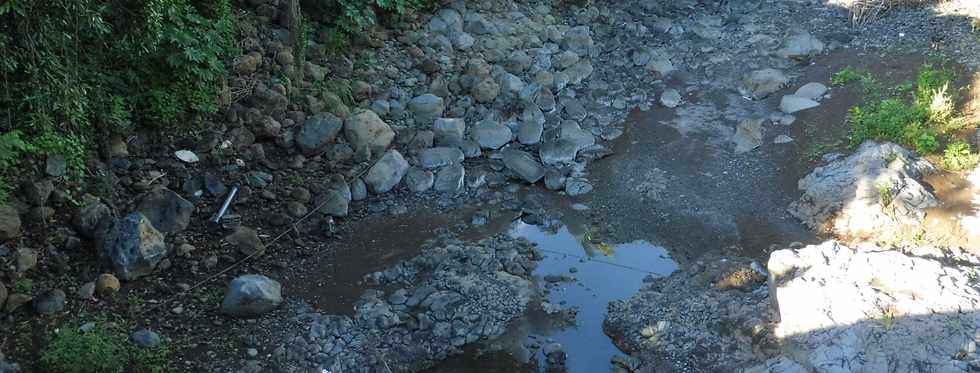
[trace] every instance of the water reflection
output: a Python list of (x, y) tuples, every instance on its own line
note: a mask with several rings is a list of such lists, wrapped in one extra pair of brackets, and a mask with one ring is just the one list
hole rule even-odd
[[(635, 294), (643, 284), (643, 278), (650, 275), (663, 276), (677, 270), (677, 265), (668, 255), (665, 249), (645, 241), (636, 241), (620, 244), (611, 244), (593, 240), (588, 231), (576, 236), (565, 226), (547, 229), (517, 221), (510, 229), (510, 236), (523, 237), (538, 244), (545, 257), (539, 265), (536, 274), (539, 278), (549, 275), (564, 275), (574, 277), (575, 282), (563, 282), (553, 286), (547, 297), (548, 302), (578, 309), (577, 326), (554, 332), (546, 337), (562, 344), (568, 356), (567, 365), (569, 372), (593, 373), (610, 371), (610, 357), (621, 353), (603, 333), (602, 324), (605, 317), (608, 303), (613, 300), (627, 298)], [(538, 356), (539, 360), (543, 366), (543, 356)]]

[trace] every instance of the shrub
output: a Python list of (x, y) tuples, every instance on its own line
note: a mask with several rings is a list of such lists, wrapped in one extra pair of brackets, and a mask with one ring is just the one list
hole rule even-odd
[(78, 324), (72, 323), (62, 326), (57, 334), (45, 347), (41, 353), (40, 365), (45, 371), (67, 373), (117, 373), (126, 371), (159, 373), (168, 371), (170, 349), (165, 345), (149, 348), (141, 348), (130, 342), (126, 333), (127, 325), (107, 323), (100, 319), (92, 329), (83, 332)]
[[(955, 99), (950, 92), (950, 85), (954, 75), (947, 70), (937, 69), (930, 65), (924, 65), (917, 78), (914, 89), (906, 88), (899, 91), (913, 91), (913, 97), (909, 100), (900, 96), (875, 100), (863, 107), (858, 106), (851, 109), (848, 116), (848, 121), (851, 127), (851, 136), (852, 146), (872, 139), (893, 141), (912, 146), (921, 154), (931, 154), (940, 150), (940, 137), (945, 136), (962, 127), (966, 123), (956, 118)], [(842, 75), (841, 80), (850, 79), (850, 73)], [(870, 78), (858, 78), (864, 81), (874, 81)]]
[(134, 123), (176, 126), (217, 109), (216, 97), (225, 75), (224, 61), (234, 51), (236, 27), (229, 0), (147, 0), (135, 2), (108, 2), (93, 0), (56, 0), (42, 1), (0, 0), (0, 77), (3, 83), (0, 94), (0, 133), (16, 133), (20, 141), (31, 146), (2, 156), (7, 159), (0, 162), (0, 177), (7, 175), (20, 159), (28, 155), (63, 155), (68, 162), (73, 176), (82, 176), (86, 157), (96, 148), (96, 142), (111, 133), (125, 133)]
[(944, 151), (942, 161), (944, 168), (953, 171), (958, 171), (975, 168), (980, 160), (980, 155), (973, 152), (969, 143), (958, 141), (948, 145)]

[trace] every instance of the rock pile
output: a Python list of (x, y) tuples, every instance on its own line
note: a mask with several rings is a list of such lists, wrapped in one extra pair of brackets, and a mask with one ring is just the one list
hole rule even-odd
[(298, 318), (310, 326), (287, 343), (277, 363), (283, 371), (326, 371), (344, 372), (419, 371), (453, 354), (460, 353), (463, 346), (480, 341), (491, 340), (504, 332), (510, 321), (520, 316), (531, 299), (535, 287), (527, 279), (541, 255), (527, 241), (498, 237), (470, 243), (449, 239), (428, 248), (419, 256), (368, 276), (370, 280), (386, 290), (368, 290), (362, 296), (352, 317), (320, 314), (301, 314)]

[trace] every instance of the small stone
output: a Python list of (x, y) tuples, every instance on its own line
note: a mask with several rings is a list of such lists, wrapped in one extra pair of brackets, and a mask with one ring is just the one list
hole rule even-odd
[(191, 164), (196, 163), (200, 161), (199, 157), (192, 151), (188, 150), (179, 150), (174, 153), (176, 158), (183, 162)]
[(239, 251), (243, 254), (249, 256), (258, 255), (265, 250), (265, 246), (255, 230), (244, 226), (240, 226), (235, 228), (234, 232), (224, 237), (225, 241), (238, 247)]
[(417, 193), (422, 193), (432, 188), (434, 181), (434, 174), (430, 171), (415, 167), (409, 169), (405, 176), (405, 182), (410, 191)]
[(444, 99), (433, 94), (426, 94), (416, 97), (411, 100), (408, 105), (409, 110), (414, 114), (416, 124), (428, 125), (428, 123), (432, 123), (438, 118), (440, 118), (445, 108)]
[(120, 290), (120, 282), (117, 277), (112, 274), (105, 273), (107, 274), (101, 274), (96, 280), (96, 293), (104, 297), (108, 297), (113, 295)]
[(481, 148), (488, 149), (499, 149), (511, 141), (513, 135), (510, 128), (496, 121), (490, 120), (485, 120), (476, 124), (472, 133), (473, 139), (479, 144)]
[(295, 141), (296, 145), (302, 153), (308, 156), (319, 154), (324, 151), (327, 147), (337, 136), (343, 127), (343, 123), (341, 119), (328, 112), (321, 112), (307, 119), (299, 130), (295, 137)]
[(535, 183), (545, 176), (546, 170), (543, 166), (528, 153), (519, 150), (505, 149), (502, 153), (504, 164), (513, 172), (522, 179), (529, 183)]
[(789, 136), (785, 135), (779, 135), (774, 138), (774, 144), (783, 144), (791, 142), (795, 140)]
[(813, 100), (819, 100), (828, 91), (828, 87), (823, 84), (815, 82), (811, 82), (806, 84), (802, 86), (796, 91), (795, 95), (800, 97), (807, 98)]
[(16, 250), (14, 257), (15, 268), (18, 273), (24, 273), (36, 267), (38, 260), (38, 255), (36, 251), (28, 248), (21, 248)]
[(458, 145), (462, 143), (464, 137), (466, 126), (463, 119), (455, 118), (440, 118), (435, 120), (433, 127), (434, 139), (435, 144), (443, 146), (452, 145)]
[(665, 90), (662, 94), (660, 98), (660, 103), (664, 106), (668, 108), (675, 108), (681, 104), (682, 98), (679, 92), (675, 89), (670, 88)]
[(296, 218), (300, 218), (308, 214), (308, 209), (303, 203), (296, 201), (291, 201), (287, 203), (285, 208), (288, 214)]
[(352, 182), (350, 186), (351, 192), (351, 199), (354, 201), (359, 201), (363, 200), (367, 198), (367, 187), (365, 182), (361, 178), (357, 178)]
[(769, 68), (758, 70), (753, 71), (744, 77), (742, 81), (742, 85), (739, 89), (741, 94), (758, 99), (764, 98), (781, 89), (789, 82), (789, 78), (780, 70)]
[(565, 188), (566, 193), (570, 196), (577, 196), (586, 194), (592, 191), (594, 186), (585, 179), (575, 178), (570, 178), (566, 181)]
[(360, 110), (348, 117), (344, 123), (344, 132), (345, 136), (355, 150), (367, 149), (373, 154), (379, 154), (385, 151), (395, 138), (395, 133), (388, 124), (383, 121), (377, 114), (369, 110)]
[(436, 147), (434, 148), (426, 149), (419, 153), (419, 160), (422, 167), (426, 169), (433, 169), (464, 161), (464, 154), (458, 147)]
[(397, 150), (388, 150), (369, 170), (364, 179), (365, 183), (369, 186), (373, 192), (379, 194), (388, 192), (396, 186), (402, 179), (409, 168), (409, 164)]
[(750, 118), (740, 122), (736, 128), (735, 139), (735, 153), (738, 154), (744, 153), (752, 150), (760, 146), (763, 140), (763, 131), (762, 124), (764, 123), (764, 119), (758, 118)]
[(30, 295), (16, 293), (8, 295), (4, 308), (5, 312), (9, 314), (15, 311), (25, 304), (30, 302), (34, 299)]
[(79, 299), (84, 300), (90, 300), (94, 299), (94, 297), (96, 290), (96, 282), (87, 282), (80, 287), (77, 292), (76, 295)]
[(261, 275), (250, 274), (237, 277), (232, 281), (227, 290), (221, 305), (221, 311), (228, 315), (238, 317), (255, 317), (270, 311), (275, 308), (282, 302), (281, 289), (280, 283)]
[(151, 330), (147, 329), (141, 329), (131, 334), (130, 339), (138, 346), (144, 348), (154, 348), (161, 344), (161, 339), (159, 335), (155, 332)]
[(792, 114), (801, 111), (817, 107), (821, 104), (811, 99), (794, 95), (787, 95), (782, 97), (779, 107), (782, 112), (788, 114)]
[(17, 211), (14, 207), (7, 205), (0, 205), (0, 241), (4, 241), (15, 238), (20, 236), (21, 232), (21, 221)]
[(66, 158), (62, 155), (58, 154), (53, 154), (46, 157), (45, 172), (46, 174), (53, 177), (62, 177), (67, 175), (67, 162)]
[(465, 177), (465, 168), (460, 164), (455, 164), (450, 166), (445, 167), (438, 171), (433, 187), (436, 191), (446, 193), (454, 193), (462, 191)]
[(163, 233), (175, 233), (183, 231), (190, 223), (191, 216), (195, 209), (194, 204), (186, 200), (175, 192), (165, 188), (155, 188), (141, 199), (137, 209), (152, 223), (153, 227)]
[(196, 250), (196, 248), (192, 245), (185, 243), (178, 245), (177, 250), (177, 255), (183, 257), (189, 257), (192, 252)]
[(64, 310), (66, 303), (66, 294), (62, 291), (58, 289), (54, 289), (45, 293), (34, 300), (34, 308), (36, 313), (43, 315), (52, 315), (61, 311)]

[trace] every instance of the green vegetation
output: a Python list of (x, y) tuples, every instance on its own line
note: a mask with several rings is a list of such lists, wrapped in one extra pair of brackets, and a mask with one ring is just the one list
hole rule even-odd
[(14, 283), (14, 290), (19, 293), (30, 294), (33, 288), (33, 280), (26, 278), (19, 278)]
[(42, 1), (0, 0), (0, 80), (0, 133), (0, 189), (7, 190), (8, 178), (19, 161), (28, 157), (43, 161), (47, 156), (59, 155), (66, 160), (70, 179), (84, 176), (86, 158), (112, 133), (126, 133), (134, 124), (170, 127), (191, 123), (218, 108), (218, 94), (226, 75), (225, 63), (236, 50), (237, 25), (229, 0), (149, 0), (137, 2), (112, 3), (90, 0), (60, 0)]
[(951, 171), (960, 171), (974, 168), (980, 161), (980, 154), (977, 154), (972, 151), (970, 144), (962, 141), (957, 141), (948, 145), (944, 151), (942, 161), (943, 167)]
[(880, 183), (875, 185), (878, 191), (880, 202), (881, 205), (885, 207), (889, 207), (893, 201), (894, 197), (893, 193), (894, 185), (890, 183)]
[(141, 348), (129, 341), (126, 332), (128, 326), (100, 321), (87, 331), (82, 331), (79, 324), (71, 323), (63, 326), (41, 353), (40, 365), (45, 371), (69, 373), (93, 373), (100, 372), (115, 373), (127, 371), (159, 373), (169, 371), (170, 349), (164, 345), (153, 348)]
[[(880, 87), (874, 79), (868, 75), (849, 68), (835, 74), (832, 80), (835, 84), (845, 84), (859, 79), (864, 86), (869, 103), (851, 108), (848, 119), (851, 129), (851, 144), (855, 146), (869, 140), (888, 140), (911, 146), (920, 153), (926, 155), (935, 154), (943, 148), (942, 144), (950, 142), (955, 132), (963, 128), (966, 124), (965, 120), (957, 117), (955, 104), (956, 98), (951, 91), (950, 85), (955, 77), (951, 70), (940, 68), (928, 63), (922, 67), (914, 84), (906, 83), (896, 87), (897, 94), (889, 97), (882, 97)], [(948, 146), (944, 160), (948, 159), (950, 165), (960, 169), (976, 162), (971, 160), (972, 156), (968, 145), (953, 143)]]
[(850, 66), (849, 66), (836, 73), (832, 74), (831, 79), (832, 86), (843, 86), (849, 83), (872, 78), (868, 72), (856, 69)]

